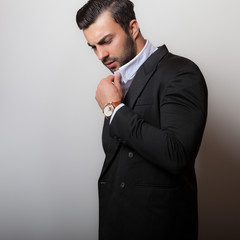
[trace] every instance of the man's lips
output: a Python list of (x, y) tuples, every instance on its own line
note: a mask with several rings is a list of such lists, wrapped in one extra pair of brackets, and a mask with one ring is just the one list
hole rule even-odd
[(105, 64), (108, 68), (112, 68), (115, 67), (115, 63), (117, 62), (114, 61), (109, 62), (105, 63)]

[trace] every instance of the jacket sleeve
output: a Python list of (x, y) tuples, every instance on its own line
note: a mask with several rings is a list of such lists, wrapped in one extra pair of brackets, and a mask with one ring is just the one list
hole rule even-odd
[(188, 167), (193, 165), (199, 149), (206, 121), (207, 111), (207, 89), (204, 78), (197, 67), (190, 70), (177, 72), (173, 78), (169, 82), (159, 100), (160, 127), (153, 126), (150, 122), (140, 116), (127, 106), (125, 106), (118, 110), (110, 126), (110, 136), (119, 140), (134, 150), (142, 157), (144, 161), (149, 161), (174, 174), (179, 174)]

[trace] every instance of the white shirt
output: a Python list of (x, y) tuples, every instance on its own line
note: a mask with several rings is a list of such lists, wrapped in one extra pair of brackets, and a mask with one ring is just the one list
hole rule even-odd
[[(120, 82), (122, 89), (124, 97), (125, 97), (128, 90), (138, 70), (142, 65), (157, 49), (158, 48), (154, 47), (147, 39), (145, 46), (144, 47), (139, 54), (130, 61), (124, 65), (119, 68), (114, 74), (114, 75), (119, 72), (121, 75), (121, 80)], [(122, 103), (123, 104), (118, 105), (115, 109), (112, 116), (111, 115), (110, 124), (115, 114), (124, 104)]]

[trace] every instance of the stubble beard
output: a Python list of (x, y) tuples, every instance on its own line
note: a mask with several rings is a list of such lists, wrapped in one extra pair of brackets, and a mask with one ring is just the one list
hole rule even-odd
[(119, 63), (119, 68), (115, 67), (113, 68), (107, 68), (113, 73), (119, 69), (120, 67), (124, 65), (133, 59), (136, 55), (136, 45), (135, 43), (129, 34), (127, 34), (126, 37), (125, 43), (124, 43), (122, 55), (118, 57), (115, 57), (103, 59), (102, 63), (107, 67), (105, 63), (108, 62), (112, 62), (114, 61)]

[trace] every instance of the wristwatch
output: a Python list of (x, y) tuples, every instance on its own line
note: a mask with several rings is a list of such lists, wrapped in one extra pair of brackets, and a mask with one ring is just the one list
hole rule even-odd
[(123, 102), (113, 102), (106, 104), (103, 109), (103, 112), (106, 118), (109, 119), (112, 115), (114, 111), (114, 110), (118, 105), (122, 103)]

